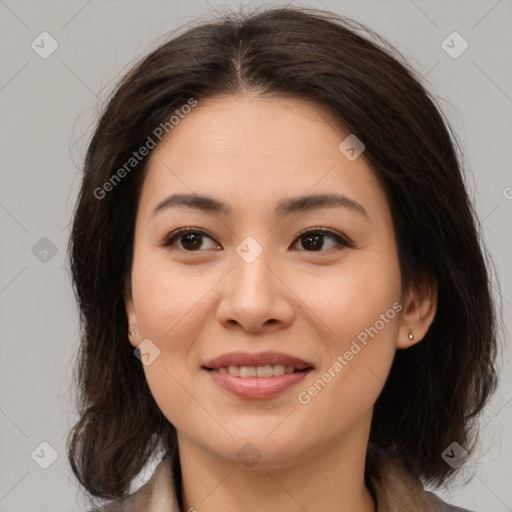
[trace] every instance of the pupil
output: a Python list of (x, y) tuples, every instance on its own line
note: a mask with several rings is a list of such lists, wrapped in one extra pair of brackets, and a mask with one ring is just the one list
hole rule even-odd
[[(309, 245), (309, 248), (312, 248), (316, 250), (320, 249), (322, 244), (321, 243), (319, 244), (318, 242), (321, 237), (322, 239), (322, 235), (307, 235), (305, 239), (308, 241), (306, 245), (308, 245), (309, 242), (313, 241), (314, 246)], [(316, 241), (316, 245), (315, 243)]]
[(192, 233), (185, 235), (183, 239), (186, 240), (181, 244), (184, 246), (188, 246), (192, 248), (198, 248), (196, 247), (200, 245), (200, 239), (201, 235), (193, 234), (195, 233)]

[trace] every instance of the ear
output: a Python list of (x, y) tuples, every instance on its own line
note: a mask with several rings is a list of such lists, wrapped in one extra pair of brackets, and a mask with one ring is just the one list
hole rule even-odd
[[(401, 318), (397, 346), (398, 349), (406, 349), (422, 340), (425, 336), (433, 321), (437, 310), (438, 292), (438, 285), (436, 277), (429, 270), (423, 269), (414, 279), (406, 293), (403, 303), (403, 313)], [(411, 335), (413, 339), (409, 339)]]
[[(127, 335), (130, 343), (133, 347), (137, 347), (139, 345), (139, 341), (137, 323), (137, 319), (132, 295), (131, 282), (130, 276), (127, 276), (125, 281), (124, 292), (124, 299), (128, 325), (128, 331)], [(132, 331), (135, 335), (130, 335)]]

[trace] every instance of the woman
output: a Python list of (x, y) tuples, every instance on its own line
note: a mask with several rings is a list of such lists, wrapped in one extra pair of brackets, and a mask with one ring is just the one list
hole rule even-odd
[[(401, 56), (380, 38), (381, 45), (359, 34), (362, 26), (328, 12), (301, 8), (274, 8), (197, 25), (154, 50), (123, 78), (103, 113), (89, 147), (70, 242), (70, 258), (83, 331), (78, 371), (81, 396), (80, 417), (70, 436), (69, 456), (74, 473), (91, 496), (112, 500), (103, 511), (334, 510), (341, 512), (457, 510), (423, 488), (423, 484), (441, 485), (457, 472), (475, 445), (474, 420), (495, 388), (496, 322), (487, 268), (448, 124)], [(130, 485), (153, 455), (161, 460), (148, 483), (134, 492)]]

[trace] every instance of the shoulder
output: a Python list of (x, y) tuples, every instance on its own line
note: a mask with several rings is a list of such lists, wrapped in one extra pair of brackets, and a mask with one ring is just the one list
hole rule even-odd
[(405, 457), (393, 450), (384, 450), (371, 442), (368, 446), (366, 465), (366, 480), (376, 502), (379, 512), (392, 512), (396, 510), (403, 510), (412, 509), (416, 512), (472, 512), (466, 509), (451, 505), (445, 502), (432, 492), (425, 490), (422, 483), (413, 473)]
[(149, 512), (151, 509), (152, 491), (146, 484), (123, 500), (116, 500), (94, 509), (91, 509), (87, 512)]
[(472, 512), (470, 510), (452, 505), (445, 502), (433, 493), (428, 491), (424, 491), (430, 501), (433, 511), (445, 512)]
[(124, 499), (110, 502), (98, 508), (91, 509), (87, 512), (179, 512), (179, 508), (174, 488), (174, 477), (172, 469), (172, 458), (168, 453), (156, 467), (150, 479), (136, 491)]

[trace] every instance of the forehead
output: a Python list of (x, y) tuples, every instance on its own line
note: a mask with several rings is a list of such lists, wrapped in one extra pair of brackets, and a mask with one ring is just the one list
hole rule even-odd
[(182, 151), (189, 151), (198, 156), (215, 148), (219, 156), (223, 156), (226, 151), (238, 152), (240, 158), (252, 155), (256, 150), (263, 158), (270, 154), (278, 161), (284, 156), (291, 157), (290, 152), (299, 155), (305, 152), (324, 152), (330, 145), (337, 149), (337, 142), (344, 134), (338, 122), (326, 108), (317, 103), (293, 98), (251, 96), (218, 96), (199, 101), (197, 106), (177, 123), (153, 152), (152, 159), (160, 158), (167, 147), (176, 150), (178, 145)]
[(284, 197), (331, 192), (358, 197), (357, 201), (377, 205), (382, 198), (383, 191), (377, 178), (361, 156), (351, 162), (340, 150), (339, 146), (349, 135), (327, 109), (314, 102), (290, 98), (274, 98), (221, 96), (197, 102), (197, 106), (180, 120), (155, 148), (150, 156), (141, 199), (141, 206), (151, 203), (153, 207), (168, 194), (176, 192), (198, 194), (207, 193), (230, 203), (238, 201), (255, 208), (263, 201), (275, 202)]

